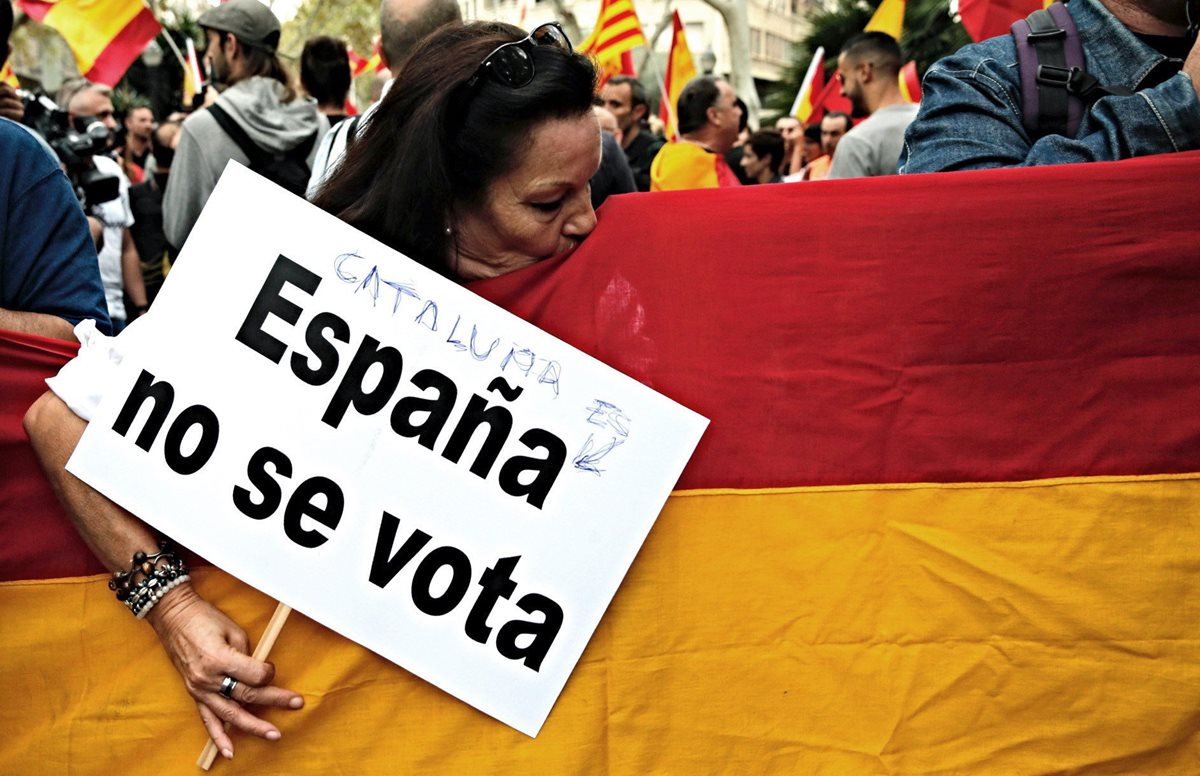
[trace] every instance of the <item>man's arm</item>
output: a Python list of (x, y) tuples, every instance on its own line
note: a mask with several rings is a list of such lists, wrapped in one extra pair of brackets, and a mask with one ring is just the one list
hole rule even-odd
[(213, 122), (210, 116), (194, 114), (183, 125), (164, 195), (163, 207), (164, 233), (169, 243), (176, 249), (182, 248), (215, 184), (215, 177), (209, 168), (203, 149), (193, 133), (192, 127), (193, 121), (206, 119)]
[[(148, 305), (148, 299), (140, 264), (140, 259), (128, 228), (123, 233), (122, 256), (121, 260), (123, 285), (125, 293), (136, 308), (143, 311)], [(139, 310), (128, 310), (126, 315), (127, 321), (132, 321), (140, 314)]]
[(0, 328), (14, 331), (70, 341), (76, 341), (72, 325), (64, 319), (57, 316), (40, 313), (7, 310), (0, 307)]
[(1030, 142), (1018, 104), (1020, 95), (988, 70), (996, 61), (965, 62), (953, 57), (934, 65), (926, 75), (920, 112), (907, 131), (899, 165), (901, 174), (1113, 160), (1200, 148), (1200, 99), (1196, 98), (1200, 79), (1200, 53), (1194, 45), (1181, 73), (1158, 85), (1129, 96), (1107, 96), (1095, 102), (1084, 115), (1077, 138), (1052, 135)]
[(46, 154), (31, 142), (29, 150), (20, 149), (27, 161), (42, 164), (41, 176), (28, 189), (11, 199), (0, 239), (3, 254), (0, 269), (3, 273), (5, 328), (73, 340), (70, 330), (75, 323), (91, 317), (105, 333), (111, 330), (95, 251), (88, 223), (69, 183), (55, 161), (33, 156)]

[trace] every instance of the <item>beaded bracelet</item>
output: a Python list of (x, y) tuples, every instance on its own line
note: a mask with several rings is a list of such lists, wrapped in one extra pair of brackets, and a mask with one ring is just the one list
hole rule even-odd
[(155, 604), (170, 590), (189, 579), (188, 569), (181, 558), (174, 552), (168, 540), (162, 540), (159, 553), (149, 555), (140, 551), (133, 554), (131, 569), (126, 572), (115, 572), (108, 584), (110, 589), (116, 591), (116, 598), (127, 606), (137, 619), (143, 619)]

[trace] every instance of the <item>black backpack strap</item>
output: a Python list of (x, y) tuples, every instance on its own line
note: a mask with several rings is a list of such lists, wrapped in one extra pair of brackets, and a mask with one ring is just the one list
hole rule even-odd
[(1083, 48), (1074, 22), (1063, 2), (1055, 2), (1046, 8), (1034, 11), (1026, 19), (1015, 21), (1011, 28), (1017, 52), (1025, 128), (1034, 139), (1053, 134), (1075, 137), (1085, 109), (1094, 101), (1105, 95), (1127, 95), (1133, 93), (1125, 87), (1106, 87), (1084, 69)]
[(242, 127), (218, 104), (214, 103), (207, 110), (230, 138), (234, 141), (248, 158), (252, 166), (258, 166), (262, 164), (267, 154), (261, 147), (254, 143)]

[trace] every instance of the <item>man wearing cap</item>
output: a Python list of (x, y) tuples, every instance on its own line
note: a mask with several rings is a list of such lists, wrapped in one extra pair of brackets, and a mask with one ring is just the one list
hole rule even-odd
[[(307, 158), (310, 168), (318, 143), (329, 126), (312, 99), (299, 97), (292, 87), (290, 76), (275, 53), (280, 37), (280, 22), (260, 0), (230, 0), (203, 13), (197, 21), (207, 34), (206, 62), (212, 82), (228, 85), (215, 102), (243, 130), (252, 142), (264, 151), (278, 153), (290, 152), (306, 142), (312, 150)], [(200, 110), (184, 121), (163, 204), (164, 231), (169, 242), (177, 248), (182, 246), (230, 158), (249, 166), (249, 158), (207, 110)]]

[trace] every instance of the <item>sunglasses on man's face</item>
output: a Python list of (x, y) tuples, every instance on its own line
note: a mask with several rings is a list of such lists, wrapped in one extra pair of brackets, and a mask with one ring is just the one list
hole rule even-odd
[(503, 44), (492, 51), (484, 58), (474, 74), (467, 83), (467, 87), (473, 87), (485, 73), (499, 82), (511, 88), (521, 88), (533, 81), (535, 70), (531, 53), (534, 48), (544, 46), (558, 48), (569, 54), (573, 52), (572, 45), (560, 25), (556, 21), (539, 26), (523, 39)]

